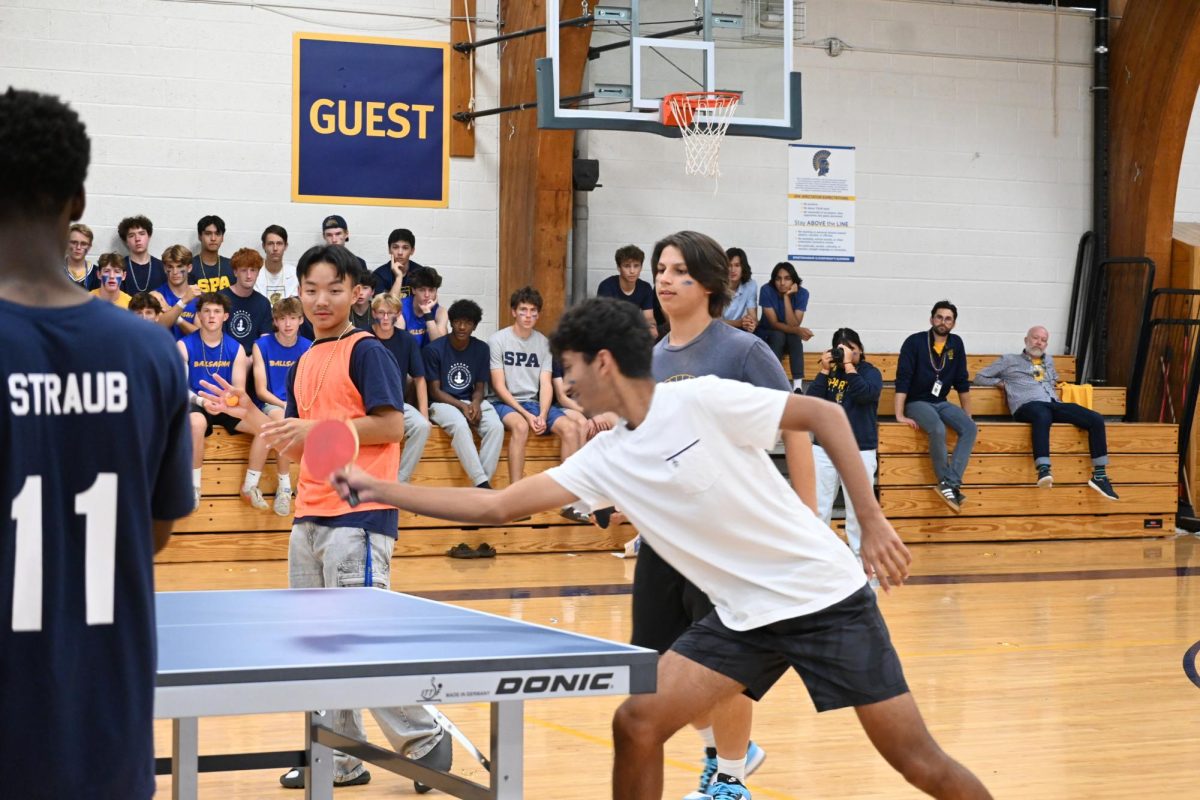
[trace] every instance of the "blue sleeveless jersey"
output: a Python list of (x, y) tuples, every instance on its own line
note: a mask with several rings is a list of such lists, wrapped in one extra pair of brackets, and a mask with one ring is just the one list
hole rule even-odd
[(198, 393), (203, 390), (200, 381), (205, 380), (214, 384), (213, 376), (219, 375), (231, 383), (233, 382), (233, 364), (241, 347), (235, 338), (223, 333), (220, 345), (208, 346), (202, 341), (200, 331), (196, 331), (181, 339), (187, 349), (187, 378), (188, 388), (193, 392)]
[[(152, 715), (156, 665), (152, 519), (172, 520), (192, 512), (191, 453), (186, 387), (177, 351), (167, 331), (99, 300), (49, 312), (0, 300), (0, 336), (21, 346), (0, 349), (0, 591), (0, 798), (114, 797), (147, 798), (154, 793)], [(119, 346), (90, 347), (89, 342), (120, 342)]]
[[(155, 289), (167, 303), (169, 307), (175, 305), (181, 298), (170, 289), (169, 284), (165, 283)], [(178, 319), (193, 325), (196, 325), (196, 300), (191, 300), (185, 307)], [(177, 324), (170, 329), (176, 341), (180, 340), (185, 335)], [(163, 308), (164, 312), (169, 308)]]
[[(424, 347), (430, 342), (427, 331), (427, 324), (416, 308), (413, 295), (402, 298), (401, 311), (402, 324), (398, 324), (397, 327), (402, 327), (417, 340), (419, 346)], [(435, 304), (430, 311), (436, 317), (440, 304)]]
[(274, 334), (265, 334), (258, 339), (256, 343), (263, 357), (267, 373), (268, 391), (286, 403), (288, 399), (288, 373), (299, 359), (312, 345), (312, 340), (299, 336), (295, 344), (290, 347), (285, 347), (279, 343)]

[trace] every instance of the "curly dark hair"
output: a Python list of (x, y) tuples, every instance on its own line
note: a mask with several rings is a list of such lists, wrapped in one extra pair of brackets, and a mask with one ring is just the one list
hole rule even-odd
[(0, 217), (58, 214), (66, 202), (82, 192), (90, 161), (90, 141), (84, 125), (76, 112), (55, 96), (9, 87), (0, 98)]
[(650, 378), (654, 340), (650, 333), (647, 322), (640, 309), (634, 304), (613, 298), (591, 298), (571, 308), (564, 313), (550, 339), (554, 357), (560, 360), (564, 350), (579, 353), (586, 363), (591, 363), (600, 349), (611, 352), (621, 374), (629, 378)]
[(452, 322), (459, 319), (465, 319), (477, 326), (481, 322), (483, 314), (481, 307), (476, 303), (468, 299), (461, 299), (454, 302), (448, 309), (448, 319)]

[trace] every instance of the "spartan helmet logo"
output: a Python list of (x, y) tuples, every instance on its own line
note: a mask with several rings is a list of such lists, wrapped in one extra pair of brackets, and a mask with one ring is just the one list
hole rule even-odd
[(828, 174), (830, 170), (829, 160), (832, 153), (828, 150), (823, 149), (818, 151), (814, 155), (812, 164), (814, 169), (817, 173), (818, 177), (824, 176)]

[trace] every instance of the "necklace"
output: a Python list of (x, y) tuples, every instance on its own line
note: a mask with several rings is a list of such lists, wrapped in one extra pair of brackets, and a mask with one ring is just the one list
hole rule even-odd
[(138, 293), (145, 291), (148, 287), (150, 280), (153, 264), (153, 259), (146, 264), (147, 272), (144, 286), (138, 282), (131, 257), (127, 255), (126, 260), (129, 273), (132, 278), (133, 282)]
[(336, 339), (330, 349), (330, 354), (326, 359), (321, 369), (313, 395), (306, 405), (301, 398), (299, 388), (304, 383), (301, 373), (302, 368), (306, 374), (307, 361), (303, 357), (297, 365), (297, 374), (294, 388), (298, 405), (302, 411), (307, 413), (313, 407), (325, 381), (327, 371), (333, 359), (337, 353), (337, 345), (347, 333), (357, 329), (347, 321), (346, 327)]
[(949, 345), (949, 334), (943, 346), (943, 351), (940, 357), (940, 363), (935, 362), (934, 357), (934, 336), (932, 328), (929, 335), (929, 357), (931, 366), (934, 370), (936, 376), (940, 377), (940, 372), (944, 369), (948, 354), (946, 351)]
[[(222, 346), (224, 342), (224, 337), (222, 337), (222, 342), (216, 346), (216, 351), (212, 357), (209, 356), (207, 346), (202, 337), (200, 337), (200, 342), (205, 365), (205, 369), (208, 373), (211, 379), (217, 374), (213, 372), (210, 365), (216, 361), (216, 357), (221, 355), (223, 350)], [(219, 365), (216, 370), (220, 371), (221, 367)]]

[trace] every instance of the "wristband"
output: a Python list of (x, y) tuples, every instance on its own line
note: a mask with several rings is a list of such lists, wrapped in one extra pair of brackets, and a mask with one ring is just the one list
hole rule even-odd
[(428, 322), (435, 322), (435, 314), (431, 312), (422, 315), (422, 320)]

